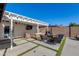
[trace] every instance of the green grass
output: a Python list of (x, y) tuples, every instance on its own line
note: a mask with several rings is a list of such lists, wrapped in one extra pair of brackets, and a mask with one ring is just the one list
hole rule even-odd
[(60, 48), (59, 46), (56, 56), (60, 56), (64, 47), (66, 41), (66, 37), (64, 37), (60, 44)]

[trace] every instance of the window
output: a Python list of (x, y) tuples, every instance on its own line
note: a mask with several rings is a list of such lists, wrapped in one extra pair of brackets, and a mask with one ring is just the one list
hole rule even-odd
[(4, 34), (9, 34), (10, 32), (10, 27), (9, 26), (5, 26), (4, 29)]
[(32, 25), (26, 25), (26, 30), (32, 30)]

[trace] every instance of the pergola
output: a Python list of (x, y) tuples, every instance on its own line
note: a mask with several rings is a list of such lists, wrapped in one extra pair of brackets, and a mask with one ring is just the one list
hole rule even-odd
[(10, 34), (11, 46), (11, 50), (13, 47), (13, 37), (12, 33), (13, 29), (13, 21), (17, 21), (25, 23), (28, 22), (28, 23), (37, 24), (37, 33), (39, 33), (39, 26), (47, 26), (48, 29), (48, 23), (43, 22), (38, 20), (27, 17), (20, 15), (18, 15), (18, 14), (6, 11), (5, 11), (3, 15), (3, 17), (7, 17), (9, 19), (10, 23)]

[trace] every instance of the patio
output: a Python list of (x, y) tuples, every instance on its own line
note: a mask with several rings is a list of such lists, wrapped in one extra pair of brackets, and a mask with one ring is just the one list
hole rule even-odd
[(14, 45), (13, 49), (10, 49), (10, 42), (9, 42), (5, 44), (0, 45), (0, 56), (55, 56), (57, 52), (58, 47), (59, 49), (60, 44), (52, 45), (44, 43), (44, 42), (33, 39), (29, 38), (31, 39), (20, 38), (19, 39), (15, 39), (14, 41)]

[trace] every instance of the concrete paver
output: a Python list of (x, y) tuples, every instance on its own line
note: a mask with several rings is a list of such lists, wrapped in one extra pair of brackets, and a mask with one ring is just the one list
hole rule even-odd
[[(10, 49), (10, 43), (2, 44), (2, 45), (0, 45), (0, 46), (2, 48), (2, 47), (6, 47), (2, 49), (0, 49), (0, 56), (5, 55), (5, 56), (15, 56), (23, 53), (23, 52), (26, 52), (23, 54), (23, 56), (52, 56), (56, 54), (56, 51), (53, 50), (50, 50), (55, 47), (53, 45), (50, 45), (40, 41), (34, 40), (34, 39), (32, 39), (30, 40), (30, 39), (26, 40), (24, 38), (16, 39), (14, 40), (14, 42), (16, 44), (16, 46), (14, 46), (12, 50)], [(42, 46), (41, 45), (47, 46), (47, 47), (51, 47), (51, 49), (48, 49), (48, 48)], [(36, 48), (32, 49), (33, 47), (36, 47)], [(38, 44), (41, 44), (41, 45), (38, 45)], [(60, 45), (57, 45), (57, 47)], [(32, 50), (30, 50), (31, 48)], [(38, 43), (38, 44), (35, 43)], [(8, 46), (8, 49), (7, 46)], [(34, 43), (34, 42), (36, 42)], [(29, 41), (28, 41), (29, 40)], [(31, 41), (31, 42), (30, 42)], [(24, 44), (23, 44), (24, 43)], [(8, 45), (9, 45), (9, 46)], [(37, 46), (37, 47), (36, 47)], [(7, 48), (7, 49), (6, 48)], [(30, 51), (29, 50), (30, 50)], [(28, 52), (27, 52), (28, 51)]]
[(53, 49), (58, 49), (60, 44), (54, 44), (56, 45), (52, 44), (48, 44), (41, 41), (40, 41), (34, 40), (36, 41), (32, 41), (34, 42), (45, 46), (49, 47)]
[(0, 56), (3, 56), (5, 49), (1, 50), (0, 51)]
[(79, 56), (79, 41), (70, 39), (67, 39), (66, 43), (62, 52), (62, 55), (65, 56)]
[(14, 40), (14, 43), (17, 45), (24, 44), (22, 43), (27, 43), (29, 41), (23, 40)]
[(11, 50), (10, 48), (8, 49), (6, 55), (9, 56), (15, 56), (27, 50), (29, 50), (29, 49), (34, 47), (35, 46), (37, 45), (32, 43), (28, 42), (30, 43), (23, 44), (15, 47)]
[(45, 48), (41, 46), (38, 46), (38, 47), (34, 49), (23, 55), (24, 56), (55, 56), (56, 52), (52, 50)]

